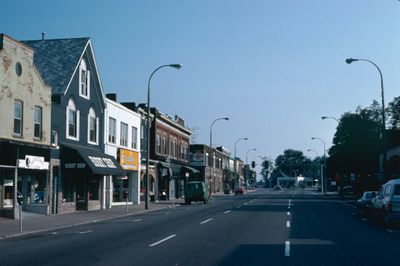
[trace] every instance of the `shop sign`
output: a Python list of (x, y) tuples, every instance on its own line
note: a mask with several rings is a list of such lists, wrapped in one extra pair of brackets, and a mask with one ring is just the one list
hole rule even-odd
[(120, 149), (119, 154), (119, 162), (122, 168), (126, 170), (131, 170), (138, 171), (139, 167), (139, 153), (137, 152), (124, 149)]
[(105, 168), (116, 168), (116, 167), (112, 160), (108, 158), (104, 158), (92, 156), (88, 156), (88, 157), (93, 163), (96, 167)]
[(43, 157), (27, 155), (25, 156), (25, 160), (19, 160), (18, 163), (18, 167), (21, 168), (31, 169), (40, 170), (48, 170), (49, 168), (49, 162), (45, 162), (44, 157)]
[(86, 167), (86, 164), (84, 163), (65, 163), (64, 166), (67, 169), (73, 169), (77, 168), (78, 169), (82, 169)]
[(192, 158), (193, 162), (203, 162), (204, 160), (204, 156), (203, 152), (196, 151), (195, 153), (194, 151)]

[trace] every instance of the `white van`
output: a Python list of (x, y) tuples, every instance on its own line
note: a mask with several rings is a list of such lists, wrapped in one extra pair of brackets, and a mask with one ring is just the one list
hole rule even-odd
[(393, 179), (383, 184), (377, 196), (372, 200), (373, 214), (379, 217), (385, 222), (400, 221), (400, 179)]

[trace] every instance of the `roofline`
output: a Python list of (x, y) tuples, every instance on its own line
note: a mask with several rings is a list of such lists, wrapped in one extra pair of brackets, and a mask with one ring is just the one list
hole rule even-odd
[(34, 49), (31, 47), (18, 40), (15, 39), (6, 34), (2, 33), (0, 33), (0, 37), (1, 35), (4, 39), (4, 37), (16, 43), (21, 46), (22, 46), (27, 49), (32, 50), (30, 51), (34, 52)]

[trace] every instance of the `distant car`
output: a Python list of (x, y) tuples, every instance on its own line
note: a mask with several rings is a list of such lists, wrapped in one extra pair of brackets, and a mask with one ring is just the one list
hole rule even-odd
[(280, 185), (275, 185), (273, 189), (276, 190), (281, 190), (282, 189)]
[(187, 204), (191, 204), (192, 201), (201, 201), (205, 204), (208, 202), (209, 198), (209, 194), (208, 187), (206, 186), (204, 182), (196, 181), (191, 181), (193, 182), (188, 182), (185, 187), (185, 191), (184, 196), (186, 205)]
[(242, 194), (244, 194), (244, 189), (241, 187), (239, 187), (235, 189), (235, 195)]
[(380, 190), (378, 195), (373, 199), (372, 204), (372, 212), (376, 217), (381, 219), (385, 223), (391, 222), (400, 221), (400, 179), (393, 179), (383, 184)]
[(357, 200), (357, 207), (362, 215), (369, 215), (372, 209), (372, 201), (376, 196), (379, 193), (376, 191), (367, 191), (365, 192), (364, 192), (362, 197), (361, 198)]

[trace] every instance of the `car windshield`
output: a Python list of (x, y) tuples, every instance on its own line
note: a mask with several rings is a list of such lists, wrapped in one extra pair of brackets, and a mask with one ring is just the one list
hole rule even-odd
[(396, 196), (400, 196), (400, 185), (396, 185), (395, 184), (394, 189), (393, 195)]

